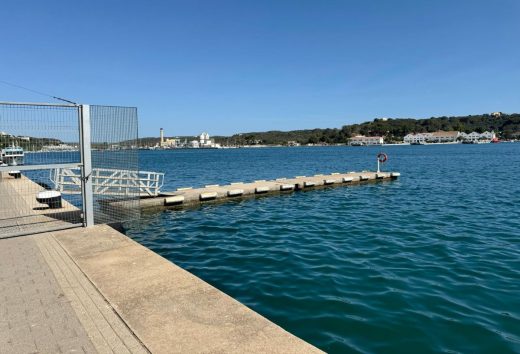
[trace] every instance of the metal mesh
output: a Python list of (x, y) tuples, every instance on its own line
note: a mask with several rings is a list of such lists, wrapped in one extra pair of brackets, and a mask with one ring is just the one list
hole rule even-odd
[(0, 148), (2, 152), (0, 171), (0, 238), (54, 230), (83, 225), (88, 204), (84, 202), (83, 184), (88, 180), (92, 182), (94, 220), (95, 224), (106, 223), (115, 223), (136, 219), (139, 215), (139, 198), (143, 195), (154, 195), (162, 183), (162, 177), (155, 173), (138, 171), (137, 126), (137, 108), (101, 106), (90, 106), (90, 126), (84, 126), (83, 131), (90, 131), (91, 151), (84, 151), (91, 156), (92, 170), (86, 179), (81, 153), (81, 107), (72, 105), (0, 103)]
[(94, 220), (96, 224), (103, 223), (116, 223), (135, 219), (139, 217), (139, 198), (143, 191), (143, 184), (149, 183), (147, 176), (139, 173), (138, 166), (138, 130), (137, 109), (132, 107), (97, 106), (91, 105), (90, 110), (91, 135), (94, 201)]
[(60, 166), (75, 167), (80, 165), (78, 107), (70, 105), (56, 105), (0, 103), (0, 145), (2, 165), (0, 169), (0, 237), (39, 232), (75, 226), (82, 223), (82, 195), (60, 195), (54, 191), (55, 187), (50, 177), (53, 169)]

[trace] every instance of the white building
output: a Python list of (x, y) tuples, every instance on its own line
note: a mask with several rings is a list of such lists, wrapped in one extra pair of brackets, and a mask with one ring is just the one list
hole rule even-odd
[(405, 143), (415, 144), (438, 143), (452, 143), (457, 142), (457, 138), (459, 137), (461, 133), (457, 131), (438, 131), (431, 133), (427, 133), (407, 134), (403, 139)]
[(403, 138), (404, 143), (415, 144), (425, 144), (432, 135), (432, 133), (419, 133), (415, 134), (408, 134)]
[(212, 142), (208, 133), (206, 132), (204, 132), (200, 134), (199, 138), (199, 142), (201, 146), (207, 146), (212, 144)]
[(463, 141), (476, 143), (477, 142), (489, 142), (495, 139), (496, 139), (496, 135), (494, 131), (490, 132), (486, 131), (482, 133), (473, 132), (466, 134), (468, 133), (460, 133), (460, 135)]
[(437, 143), (452, 143), (457, 142), (458, 137), (460, 136), (460, 132), (458, 131), (439, 131), (432, 133), (432, 134), (427, 140), (428, 142)]
[(212, 139), (211, 141), (209, 134), (206, 132), (204, 132), (200, 134), (199, 139), (199, 147), (202, 148), (219, 148), (221, 147), (220, 144), (216, 144)]
[(351, 138), (350, 139), (350, 145), (356, 146), (373, 145), (381, 145), (385, 142), (384, 141), (383, 137), (377, 136), (368, 137), (363, 135), (359, 135)]
[(480, 134), (483, 139), (490, 140), (490, 141), (496, 139), (496, 135), (494, 131), (489, 132), (487, 131), (484, 132)]
[(476, 132), (466, 133), (462, 132), (460, 135), (463, 141), (478, 141), (480, 137), (480, 134)]

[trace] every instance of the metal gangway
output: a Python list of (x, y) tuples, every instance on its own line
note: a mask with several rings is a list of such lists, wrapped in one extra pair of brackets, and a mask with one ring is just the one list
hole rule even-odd
[[(93, 194), (120, 196), (138, 196), (143, 197), (158, 196), (163, 185), (164, 181), (164, 173), (160, 173), (147, 171), (134, 171), (113, 169), (93, 168), (92, 173), (88, 178), (92, 179)], [(54, 185), (54, 188), (64, 194), (81, 194), (81, 187), (82, 179), (80, 167), (76, 168), (57, 168), (50, 170), (50, 179)]]

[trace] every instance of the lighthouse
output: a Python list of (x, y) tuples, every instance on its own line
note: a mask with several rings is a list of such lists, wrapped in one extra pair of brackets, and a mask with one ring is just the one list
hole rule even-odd
[(164, 129), (162, 128), (160, 128), (160, 146), (162, 147), (164, 144)]

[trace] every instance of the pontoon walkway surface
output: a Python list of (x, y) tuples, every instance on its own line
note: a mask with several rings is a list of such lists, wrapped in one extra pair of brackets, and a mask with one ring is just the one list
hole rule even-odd
[[(401, 175), (397, 172), (370, 172), (365, 171), (361, 172), (335, 173), (325, 175), (320, 174), (312, 176), (297, 176), (293, 178), (281, 178), (274, 180), (259, 180), (251, 183), (237, 182), (226, 185), (207, 185), (202, 188), (194, 188), (190, 187), (178, 188), (176, 192), (164, 193), (157, 197), (140, 199), (140, 207), (144, 209), (155, 208), (173, 207), (178, 208), (189, 207), (210, 202), (235, 200), (243, 198), (259, 197), (269, 195), (276, 195), (298, 191), (304, 191), (327, 187), (337, 187), (374, 182), (394, 180)], [(128, 203), (124, 201), (118, 201), (109, 204), (113, 207), (135, 207), (134, 203)]]

